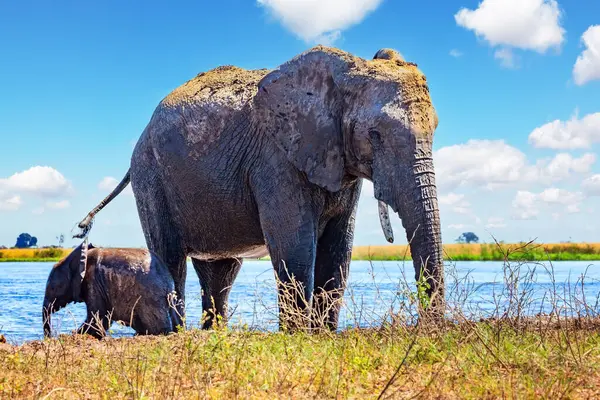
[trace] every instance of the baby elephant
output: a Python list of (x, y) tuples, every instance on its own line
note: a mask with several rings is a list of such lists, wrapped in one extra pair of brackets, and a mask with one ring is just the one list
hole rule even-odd
[(73, 302), (85, 302), (87, 307), (87, 318), (77, 332), (90, 334), (97, 338), (103, 337), (108, 330), (112, 321), (121, 321), (135, 330), (139, 334), (164, 334), (175, 331), (178, 325), (183, 326), (181, 318), (183, 314), (182, 306), (175, 296), (173, 279), (166, 266), (158, 256), (144, 249), (119, 249), (97, 248), (87, 243), (87, 238), (82, 244), (54, 266), (48, 277), (43, 307), (44, 336), (51, 336), (51, 314)]

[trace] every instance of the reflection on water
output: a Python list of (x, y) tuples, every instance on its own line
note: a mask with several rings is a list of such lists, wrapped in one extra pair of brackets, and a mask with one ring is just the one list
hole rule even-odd
[[(551, 310), (551, 297), (561, 298), (575, 293), (586, 301), (591, 310), (597, 312), (600, 308), (596, 300), (600, 290), (600, 272), (593, 262), (556, 262), (552, 264), (553, 274), (548, 273), (549, 265), (528, 264), (520, 267), (520, 282), (514, 272), (503, 270), (502, 262), (458, 262), (447, 267), (447, 278), (449, 305), (460, 308), (467, 314), (479, 315), (506, 308), (508, 303), (507, 294), (512, 290), (522, 294), (526, 293), (528, 307), (523, 312), (528, 313)], [(345, 294), (345, 305), (340, 316), (340, 327), (351, 325), (365, 326), (374, 321), (380, 321), (391, 311), (407, 305), (406, 289), (414, 290), (412, 263), (353, 261), (351, 268), (348, 289)], [(53, 263), (0, 263), (0, 333), (4, 334), (12, 344), (43, 337), (41, 312), (46, 280)], [(230, 298), (231, 324), (246, 324), (252, 328), (272, 330), (277, 328), (277, 310), (274, 277), (270, 262), (246, 261), (233, 287)], [(186, 288), (188, 325), (197, 326), (201, 316), (200, 285), (191, 264), (189, 264)], [(85, 304), (72, 304), (54, 315), (53, 320), (54, 332), (68, 333), (79, 326), (85, 317)], [(131, 335), (133, 330), (113, 323), (113, 335)], [(582, 274), (586, 274), (585, 286), (578, 282)], [(507, 286), (504, 282), (505, 278), (516, 284)]]

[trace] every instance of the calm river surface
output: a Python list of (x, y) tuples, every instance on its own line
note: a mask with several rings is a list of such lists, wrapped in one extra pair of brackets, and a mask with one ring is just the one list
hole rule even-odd
[[(511, 293), (507, 288), (514, 288), (513, 294), (527, 304), (523, 312), (531, 314), (552, 309), (552, 298), (559, 302), (566, 297), (570, 298), (569, 304), (582, 308), (572, 297), (585, 298), (588, 312), (600, 312), (600, 307), (596, 301), (600, 292), (600, 262), (553, 262), (553, 274), (548, 273), (550, 264), (513, 264), (508, 271), (501, 262), (459, 262), (446, 267), (449, 304), (470, 316), (491, 315), (498, 309), (504, 310), (510, 302)], [(345, 297), (345, 304), (340, 317), (340, 327), (352, 325), (367, 326), (372, 323), (378, 323), (392, 310), (397, 310), (410, 304), (406, 297), (407, 289), (414, 290), (412, 264), (400, 262), (379, 262), (353, 261)], [(0, 333), (5, 335), (10, 344), (42, 338), (41, 310), (46, 280), (53, 263), (0, 263)], [(231, 324), (244, 324), (259, 329), (274, 329), (277, 325), (276, 295), (273, 271), (269, 262), (257, 261), (246, 261), (233, 287), (230, 298)], [(68, 333), (79, 326), (85, 316), (85, 304), (72, 304), (54, 315), (53, 322), (53, 332)], [(189, 262), (186, 288), (188, 325), (197, 326), (201, 315), (200, 289), (198, 280)], [(113, 336), (132, 335), (132, 330), (116, 323), (112, 325)], [(521, 279), (519, 285), (505, 285), (507, 275), (513, 283), (517, 278)], [(581, 285), (581, 277), (585, 273), (584, 285)]]

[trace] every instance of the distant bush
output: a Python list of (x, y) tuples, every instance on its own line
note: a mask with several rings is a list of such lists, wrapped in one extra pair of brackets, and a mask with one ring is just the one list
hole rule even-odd
[(551, 245), (545, 246), (545, 250), (549, 253), (554, 254), (564, 253), (583, 254), (600, 254), (600, 246), (596, 245), (596, 246), (589, 244), (565, 243), (567, 244), (563, 244)]
[(34, 251), (34, 258), (59, 258), (63, 256), (63, 250), (59, 248), (46, 248), (42, 249), (39, 249)]
[(16, 241), (15, 247), (18, 248), (28, 248), (37, 246), (37, 243), (38, 239), (34, 236), (29, 235), (31, 234), (25, 233), (21, 233), (18, 237)]

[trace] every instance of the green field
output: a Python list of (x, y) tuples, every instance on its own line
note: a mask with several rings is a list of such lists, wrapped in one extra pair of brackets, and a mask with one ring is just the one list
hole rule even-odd
[[(531, 242), (510, 244), (500, 243), (474, 244), (447, 244), (443, 245), (444, 256), (445, 260), (462, 261), (544, 261), (550, 260), (555, 261), (600, 260), (600, 243), (576, 243), (540, 244)], [(358, 246), (354, 248), (353, 259), (360, 260), (410, 260), (410, 249), (405, 245), (387, 245), (383, 246)]]
[[(524, 243), (506, 244), (495, 243), (491, 244), (444, 244), (444, 256), (446, 260), (461, 261), (495, 261), (516, 260), (539, 261), (549, 260), (553, 261), (600, 260), (600, 243), (570, 243), (548, 244)], [(385, 245), (381, 246), (354, 246), (352, 257), (355, 260), (392, 261), (399, 261), (410, 260), (410, 251), (406, 245)], [(0, 251), (0, 262), (17, 262), (40, 261), (55, 262), (69, 253), (72, 249), (6, 249)]]
[(194, 330), (165, 337), (146, 337), (97, 340), (82, 337), (66, 336), (41, 342), (31, 342), (21, 346), (0, 345), (0, 398), (103, 399), (257, 398), (374, 398), (428, 398), (443, 399), (466, 398), (596, 398), (600, 395), (600, 337), (597, 320), (586, 320), (578, 324), (555, 320), (552, 324), (539, 319), (516, 324), (509, 321), (468, 323), (436, 329), (389, 326), (368, 330), (347, 330), (340, 334), (289, 334), (223, 330), (210, 332)]
[(69, 254), (72, 249), (53, 248), (31, 249), (20, 249), (13, 248), (9, 249), (0, 249), (0, 262), (38, 262), (57, 261)]

